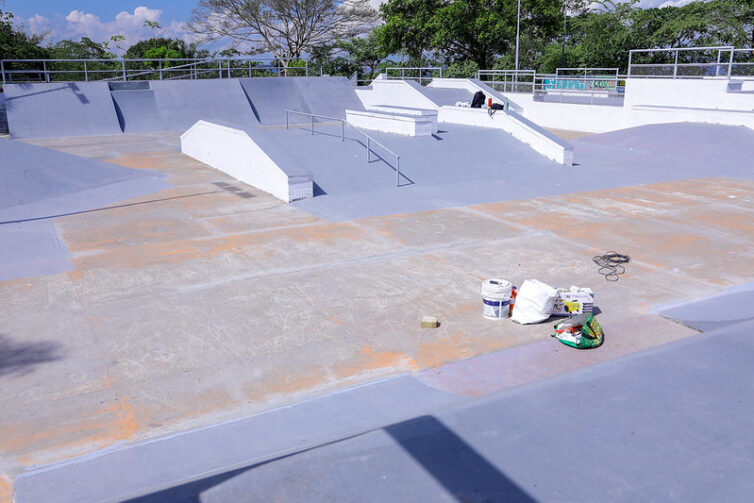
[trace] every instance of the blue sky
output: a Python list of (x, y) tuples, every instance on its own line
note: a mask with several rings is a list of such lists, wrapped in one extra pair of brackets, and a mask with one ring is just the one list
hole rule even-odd
[(133, 12), (136, 7), (145, 6), (151, 9), (160, 9), (165, 20), (174, 20), (183, 21), (187, 20), (197, 3), (191, 0), (158, 0), (124, 1), (78, 0), (6, 0), (7, 8), (18, 16), (26, 19), (38, 14), (48, 17), (59, 16), (65, 18), (71, 11), (76, 10), (94, 14), (103, 20), (111, 20), (121, 11)]
[[(185, 29), (184, 23), (189, 20), (191, 13), (198, 3), (191, 0), (147, 0), (125, 1), (81, 0), (6, 0), (5, 9), (14, 13), (16, 22), (22, 24), (27, 32), (47, 34), (46, 42), (53, 42), (64, 39), (79, 40), (83, 35), (100, 42), (109, 40), (112, 35), (123, 35), (127, 39), (119, 45), (127, 47), (140, 40), (157, 35), (184, 39), (188, 42), (196, 41), (195, 36)], [(161, 29), (156, 32), (145, 25), (145, 21), (159, 22)]]
[[(47, 34), (46, 42), (53, 42), (64, 39), (79, 40), (83, 35), (100, 42), (109, 40), (112, 35), (123, 35), (127, 39), (119, 45), (125, 48), (140, 40), (155, 36), (174, 37), (190, 42), (197, 41), (196, 37), (186, 29), (185, 25), (197, 4), (197, 0), (139, 0), (133, 1), (115, 0), (6, 0), (4, 8), (14, 13), (17, 22), (23, 24), (26, 31)], [(686, 4), (693, 0), (641, 0), (642, 7)], [(162, 27), (157, 33), (143, 24), (146, 20), (158, 22)], [(373, 5), (381, 3), (381, 0), (370, 0)]]

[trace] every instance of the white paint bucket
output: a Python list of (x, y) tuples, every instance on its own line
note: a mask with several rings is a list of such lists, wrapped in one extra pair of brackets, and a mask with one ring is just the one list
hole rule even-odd
[(512, 285), (510, 281), (499, 279), (488, 279), (483, 282), (481, 291), (483, 300), (483, 306), (482, 313), (484, 317), (491, 319), (506, 319), (509, 315), (509, 308), (512, 289)]

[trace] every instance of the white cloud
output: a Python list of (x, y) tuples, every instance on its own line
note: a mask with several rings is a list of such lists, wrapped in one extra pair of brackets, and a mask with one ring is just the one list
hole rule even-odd
[[(162, 11), (158, 9), (152, 9), (145, 6), (140, 6), (135, 8), (133, 12), (123, 11), (119, 13), (111, 20), (102, 20), (96, 15), (79, 10), (73, 10), (66, 16), (56, 22), (52, 22), (47, 18), (38, 14), (26, 21), (31, 32), (38, 33), (51, 32), (50, 36), (53, 42), (65, 39), (77, 40), (84, 36), (98, 42), (108, 41), (112, 35), (124, 35), (125, 41), (118, 43), (120, 47), (126, 48), (141, 40), (158, 36), (172, 38), (178, 38), (188, 42), (196, 41), (196, 36), (188, 31), (184, 23), (174, 20), (167, 22), (161, 21)], [(155, 30), (145, 25), (145, 21), (161, 24), (161, 29)]]
[(657, 6), (660, 8), (669, 7), (680, 7), (688, 4), (697, 0), (667, 0)]
[(32, 17), (26, 20), (26, 28), (32, 33), (39, 34), (43, 34), (47, 32), (52, 29), (51, 21), (47, 18), (38, 14), (37, 14)]
[(675, 7), (680, 7), (690, 3), (694, 1), (705, 1), (703, 0), (642, 0), (638, 3), (640, 7), (645, 8), (657, 7), (661, 8), (670, 6)]

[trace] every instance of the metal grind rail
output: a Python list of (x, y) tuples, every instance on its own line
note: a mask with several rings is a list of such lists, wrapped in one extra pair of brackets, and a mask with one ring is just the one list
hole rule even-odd
[(314, 124), (316, 119), (322, 119), (334, 122), (340, 122), (341, 126), (341, 141), (345, 143), (345, 127), (349, 127), (366, 138), (367, 163), (371, 163), (371, 155), (373, 151), (378, 160), (382, 158), (371, 148), (371, 144), (377, 144), (390, 154), (395, 157), (396, 187), (400, 187), (400, 156), (378, 141), (354, 126), (350, 124), (344, 119), (316, 114), (309, 113), (292, 110), (285, 110), (285, 128), (289, 130), (289, 114), (293, 114), (308, 117), (310, 118), (310, 130), (313, 136), (315, 133)]

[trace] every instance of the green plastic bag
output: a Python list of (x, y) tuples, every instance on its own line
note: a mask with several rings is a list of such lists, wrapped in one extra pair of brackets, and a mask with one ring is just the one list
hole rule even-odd
[(589, 314), (584, 314), (562, 321), (554, 326), (555, 332), (552, 336), (556, 338), (564, 344), (579, 349), (589, 349), (598, 347), (603, 344), (604, 334), (602, 328), (591, 313)]

